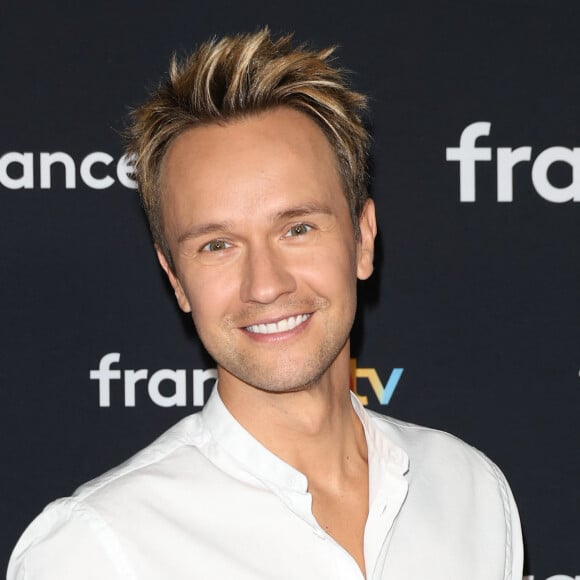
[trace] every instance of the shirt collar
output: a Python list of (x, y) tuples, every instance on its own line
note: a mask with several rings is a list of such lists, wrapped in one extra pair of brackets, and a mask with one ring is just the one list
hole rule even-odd
[(268, 484), (306, 494), (308, 485), (306, 476), (291, 466), (267, 449), (245, 429), (241, 425), (228, 410), (221, 399), (216, 384), (210, 397), (201, 413), (204, 427), (210, 434), (214, 441), (249, 473)]
[[(213, 440), (249, 473), (266, 483), (285, 489), (307, 493), (308, 483), (306, 476), (271, 452), (256, 439), (234, 418), (222, 401), (216, 384), (210, 397), (201, 413), (204, 429), (208, 431)], [(375, 488), (385, 470), (393, 476), (403, 476), (409, 470), (409, 459), (407, 454), (387, 438), (376, 425), (372, 417), (362, 405), (354, 393), (351, 393), (351, 401), (364, 429), (368, 450), (370, 493), (370, 500), (375, 494)]]
[(375, 423), (377, 419), (373, 418), (360, 402), (355, 393), (351, 392), (351, 399), (353, 407), (359, 418), (363, 426), (365, 433), (369, 454), (369, 458), (374, 457), (380, 460), (389, 471), (395, 474), (404, 475), (409, 469), (409, 458), (406, 452), (400, 447), (396, 445), (379, 429)]

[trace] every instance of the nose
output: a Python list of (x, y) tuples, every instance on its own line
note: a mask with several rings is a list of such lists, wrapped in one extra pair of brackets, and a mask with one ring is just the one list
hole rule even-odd
[(273, 302), (282, 295), (296, 291), (296, 281), (290, 271), (282, 253), (267, 244), (259, 248), (248, 248), (246, 254), (241, 289), (241, 300), (245, 302), (252, 302), (268, 304)]

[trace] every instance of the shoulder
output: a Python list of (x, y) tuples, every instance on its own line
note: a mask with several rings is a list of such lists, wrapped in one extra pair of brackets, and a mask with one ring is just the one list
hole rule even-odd
[(407, 454), (409, 465), (407, 476), (410, 497), (427, 495), (431, 501), (435, 501), (451, 510), (465, 509), (472, 512), (480, 509), (491, 517), (495, 517), (500, 521), (511, 521), (517, 513), (508, 482), (499, 467), (484, 453), (455, 436), (443, 431), (413, 424), (391, 418), (371, 411), (367, 411), (378, 430)]
[[(505, 577), (521, 578), (521, 570), (523, 563), (523, 552), (520, 521), (517, 508), (507, 480), (498, 466), (483, 453), (455, 436), (445, 432), (400, 421), (371, 411), (367, 411), (374, 425), (391, 442), (408, 454), (409, 466), (406, 476), (408, 483), (408, 496), (400, 517), (404, 520), (400, 527), (404, 529), (407, 522), (410, 534), (420, 537), (422, 529), (438, 529), (441, 536), (454, 538), (450, 545), (462, 541), (467, 551), (471, 540), (474, 551), (484, 544), (489, 561), (503, 562)], [(433, 542), (432, 534), (429, 541)]]
[(96, 512), (86, 504), (74, 497), (60, 499), (50, 504), (28, 527), (20, 538), (12, 553), (7, 572), (7, 580), (41, 580), (52, 578), (63, 580), (72, 580), (80, 577), (88, 579), (105, 577), (113, 580), (132, 577), (125, 573), (126, 564), (116, 553), (115, 539)]
[(173, 469), (178, 469), (183, 455), (189, 452), (194, 454), (198, 448), (204, 445), (207, 437), (204, 431), (200, 414), (194, 414), (186, 417), (174, 425), (149, 445), (119, 465), (83, 485), (75, 491), (73, 498), (78, 502), (84, 502), (90, 505), (98, 503), (103, 495), (108, 497), (112, 492), (141, 484), (153, 473), (171, 473)]
[(8, 567), (7, 580), (39, 580), (57, 578), (61, 580), (135, 578), (134, 574), (125, 558), (115, 531), (114, 519), (116, 513), (129, 512), (146, 496), (156, 477), (170, 480), (173, 471), (178, 469), (185, 453), (196, 454), (196, 448), (204, 444), (204, 435), (198, 415), (190, 415), (175, 425), (151, 444), (123, 463), (77, 489), (72, 496), (54, 501), (45, 508), (27, 528), (14, 548)]
[(487, 472), (494, 478), (504, 479), (496, 465), (482, 452), (459, 438), (447, 432), (402, 421), (368, 410), (374, 425), (393, 443), (405, 451), (409, 457), (410, 467), (410, 472), (417, 472), (434, 469), (454, 473), (458, 471), (464, 472)]

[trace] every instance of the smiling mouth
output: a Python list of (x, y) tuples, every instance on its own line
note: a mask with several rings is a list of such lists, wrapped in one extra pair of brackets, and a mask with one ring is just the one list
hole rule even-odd
[(251, 333), (260, 334), (272, 334), (279, 333), (291, 330), (304, 323), (310, 316), (310, 314), (301, 314), (299, 315), (290, 317), (276, 322), (264, 324), (256, 324), (245, 327), (245, 330)]

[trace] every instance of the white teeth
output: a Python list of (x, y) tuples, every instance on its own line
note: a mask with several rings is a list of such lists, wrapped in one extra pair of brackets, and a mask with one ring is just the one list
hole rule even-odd
[(272, 334), (291, 330), (304, 322), (309, 318), (310, 314), (300, 314), (302, 315), (293, 316), (279, 321), (275, 323), (249, 325), (246, 329), (248, 332), (260, 334)]

